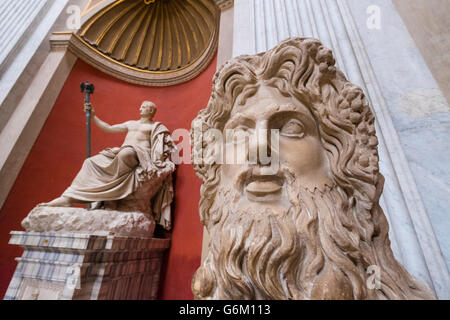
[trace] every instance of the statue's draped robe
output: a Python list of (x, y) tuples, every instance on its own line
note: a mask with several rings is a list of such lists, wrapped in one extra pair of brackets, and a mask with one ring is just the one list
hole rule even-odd
[[(160, 123), (155, 123), (150, 136), (150, 147), (139, 145), (125, 145), (119, 148), (107, 149), (92, 157), (86, 159), (81, 169), (68, 189), (64, 192), (63, 196), (87, 202), (110, 201), (123, 199), (134, 193), (142, 184), (150, 180), (161, 183), (161, 187), (158, 192), (153, 198), (152, 209), (155, 221), (167, 229), (171, 229), (171, 220), (170, 207), (173, 197), (172, 177), (171, 173), (175, 170), (175, 166), (169, 157), (174, 147), (170, 134), (167, 128)], [(118, 155), (123, 148), (134, 148), (139, 162), (137, 166), (130, 167)]]

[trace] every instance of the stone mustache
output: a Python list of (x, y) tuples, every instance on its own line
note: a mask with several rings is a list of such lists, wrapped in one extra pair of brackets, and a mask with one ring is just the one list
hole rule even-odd
[[(279, 166), (277, 172), (271, 172), (266, 163), (222, 164), (212, 161), (194, 162), (194, 170), (203, 182), (199, 207), (201, 221), (209, 231), (210, 241), (207, 256), (192, 278), (192, 289), (196, 299), (435, 299), (434, 294), (427, 286), (414, 278), (395, 260), (388, 236), (388, 223), (379, 204), (384, 179), (379, 171), (378, 142), (375, 132), (374, 117), (361, 89), (347, 80), (342, 72), (336, 68), (333, 53), (314, 38), (290, 38), (271, 50), (257, 55), (245, 55), (229, 60), (219, 69), (214, 78), (211, 97), (206, 108), (200, 112), (194, 121), (191, 136), (194, 156), (200, 154), (200, 159), (210, 159), (215, 152), (227, 149), (208, 138), (208, 130), (239, 130), (252, 137), (259, 129), (279, 131), (278, 150), (274, 150), (269, 143), (260, 144), (257, 139), (241, 139), (232, 143), (246, 143), (247, 154), (259, 154), (255, 149), (265, 148), (278, 155)], [(368, 270), (375, 270), (377, 277), (372, 284)], [(193, 132), (201, 128), (201, 134)]]
[[(154, 221), (167, 229), (171, 229), (171, 216), (170, 207), (173, 197), (172, 174), (175, 169), (175, 165), (170, 158), (175, 149), (169, 130), (161, 123), (152, 121), (157, 109), (153, 102), (145, 101), (140, 107), (140, 120), (127, 122), (120, 124), (110, 125), (99, 119), (91, 105), (85, 105), (91, 112), (94, 122), (99, 128), (108, 133), (128, 133), (121, 147), (105, 149), (98, 154), (85, 160), (84, 164), (72, 183), (60, 197), (48, 203), (44, 203), (35, 208), (22, 223), (27, 231), (56, 231), (89, 232), (107, 231), (128, 236), (152, 236)], [(63, 209), (77, 203), (91, 203), (91, 210), (88, 214), (84, 210), (77, 208)]]

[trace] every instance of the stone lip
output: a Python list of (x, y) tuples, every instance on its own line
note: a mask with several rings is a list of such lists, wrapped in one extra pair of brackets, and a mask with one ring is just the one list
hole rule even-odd
[(110, 210), (87, 210), (82, 208), (68, 207), (51, 207), (39, 206), (34, 208), (22, 222), (22, 227), (29, 232), (67, 232), (82, 233), (105, 234), (120, 236), (133, 237), (151, 238), (153, 235), (155, 224), (154, 220), (146, 214), (137, 212), (125, 212)]

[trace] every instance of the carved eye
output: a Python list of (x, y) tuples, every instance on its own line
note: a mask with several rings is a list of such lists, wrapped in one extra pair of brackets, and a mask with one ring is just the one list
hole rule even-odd
[(302, 138), (305, 134), (305, 130), (303, 125), (299, 120), (295, 119), (290, 120), (284, 124), (280, 131), (280, 135), (289, 137)]

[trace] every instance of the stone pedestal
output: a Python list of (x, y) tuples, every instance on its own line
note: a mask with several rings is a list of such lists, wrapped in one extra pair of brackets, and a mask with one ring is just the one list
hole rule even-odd
[(128, 299), (139, 300), (156, 299), (159, 283), (163, 256), (170, 245), (170, 239), (143, 238), (63, 232), (20, 232), (12, 231), (11, 235), (10, 244), (22, 246), (24, 250), (23, 256), (17, 259), (18, 265), (5, 296), (5, 300), (123, 300)]

